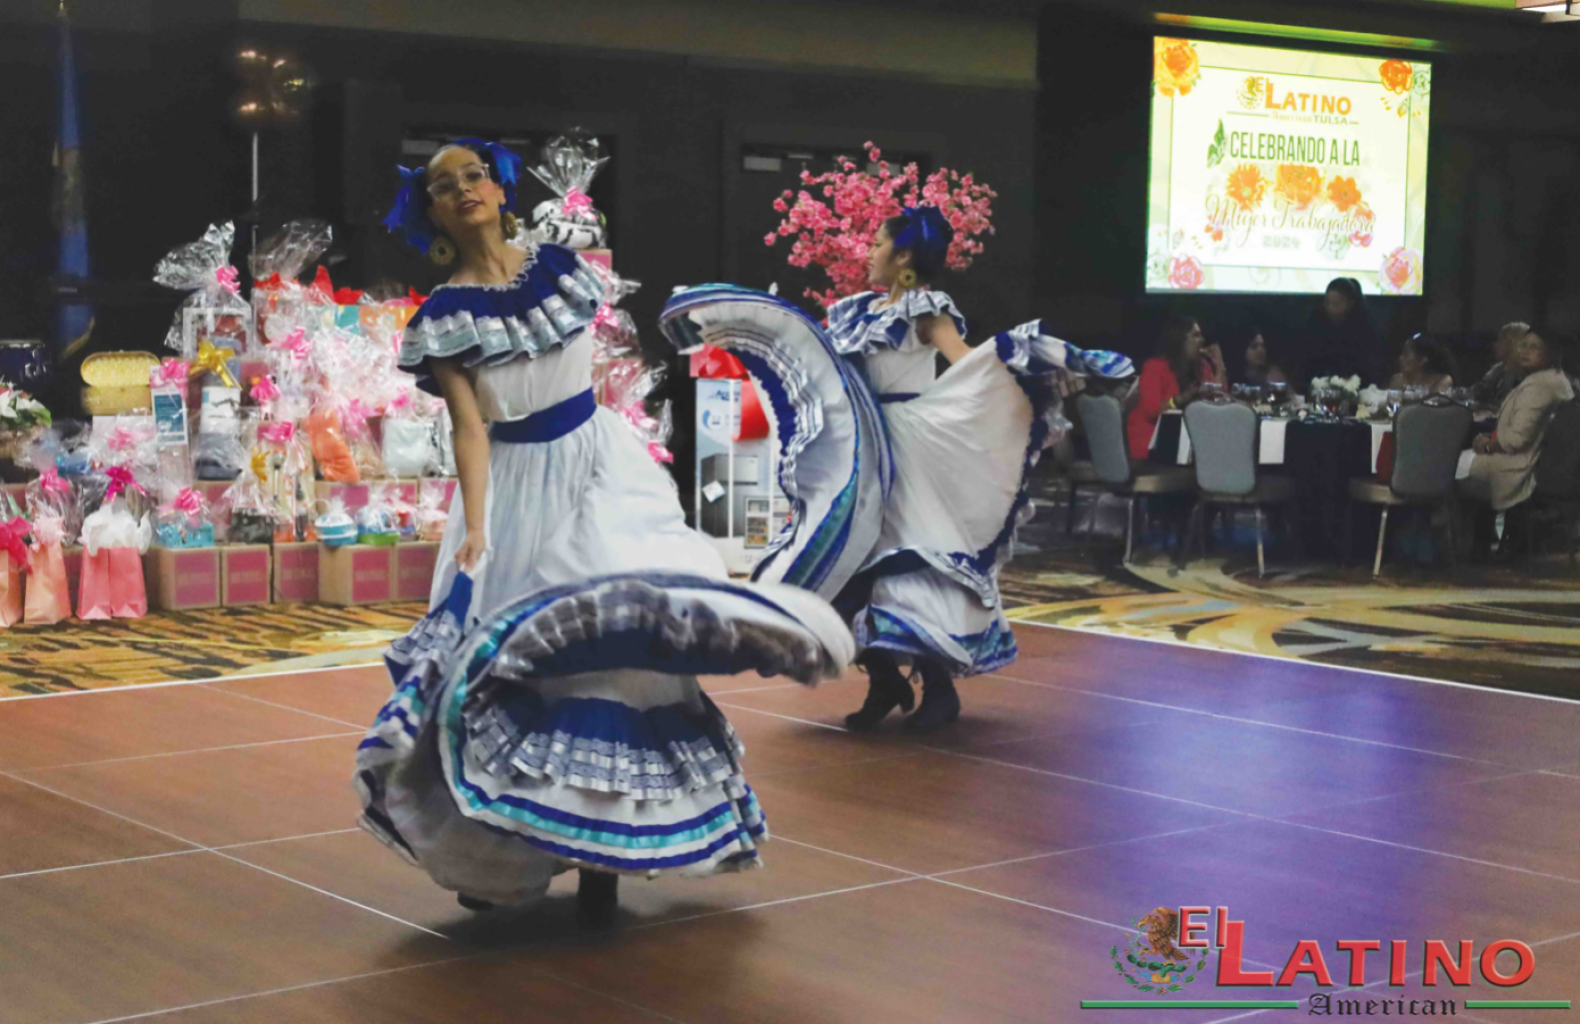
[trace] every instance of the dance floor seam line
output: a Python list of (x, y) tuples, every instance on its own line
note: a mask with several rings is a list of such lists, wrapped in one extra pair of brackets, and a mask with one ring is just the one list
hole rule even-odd
[(250, 749), (289, 744), (349, 738), (366, 734), (364, 729), (353, 732), (345, 732), (279, 739), (184, 750), (168, 751), (95, 760), (7, 769), (6, 773), (27, 774), (121, 763)]
[(476, 960), (490, 954), (484, 952), (477, 952), (327, 979), (320, 979), (258, 992), (245, 993), (125, 1015), (95, 1020), (87, 1024), (118, 1024), (170, 1014), (287, 994), (340, 984)]
[(1159, 645), (1175, 648), (1279, 662), (1286, 665), (1293, 663), (1336, 671), (1375, 676), (1416, 684), (1450, 687), (1488, 693), (1551, 701), (1571, 705), (1575, 703), (1574, 699), (1547, 694), (1505, 689), (1423, 676), (1415, 676), (1362, 667), (1334, 664), (1301, 658), (1228, 648), (1189, 643), (1163, 637), (1147, 637), (1099, 631), (1062, 624), (1015, 618), (1011, 616), (1013, 626), (1028, 626), (1087, 635), (1100, 635), (1106, 639), (1120, 640)]
[(833, 731), (844, 733), (851, 733), (846, 727), (781, 714), (751, 707), (721, 702), (715, 702), (718, 706), (735, 710), (744, 711)]
[(220, 845), (208, 848), (195, 847), (191, 849), (170, 851), (155, 854), (141, 855), (4, 874), (0, 874), (0, 882), (21, 878), (60, 873), (96, 867), (107, 867), (116, 865), (210, 852), (216, 852), (337, 835), (360, 831), (356, 828), (350, 828)]
[(1019, 678), (998, 673), (990, 673), (993, 677), (1020, 684), (1087, 696), (1102, 698), (1201, 716), (1249, 726), (1272, 729), (1355, 743), (1503, 768), (1517, 767), (1504, 763), (1428, 749), (1404, 745), (1246, 718), (1200, 709), (1167, 704), (1118, 695), (1061, 686), (1056, 684)]
[(288, 711), (355, 729), (359, 734), (367, 731), (367, 723), (356, 723), (305, 710), (301, 708), (206, 684), (205, 689), (211, 692)]
[(1258, 820), (1277, 820), (1267, 816), (1254, 813), (1122, 785), (1090, 779), (1064, 773), (936, 747), (924, 747), (928, 752), (971, 760), (1004, 768), (1032, 772), (1041, 775), (1196, 807)]
[(1294, 827), (1425, 854), (1439, 856), (1487, 867), (1501, 869), (1580, 886), (1580, 878), (1573, 878), (1448, 852), (1426, 848), (1304, 823), (1274, 819), (1266, 819), (1279, 824)]

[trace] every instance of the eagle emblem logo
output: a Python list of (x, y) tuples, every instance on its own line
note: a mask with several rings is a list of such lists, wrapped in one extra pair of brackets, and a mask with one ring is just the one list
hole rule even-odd
[(1134, 922), (1138, 935), (1124, 943), (1113, 946), (1110, 951), (1113, 966), (1132, 988), (1145, 992), (1151, 992), (1161, 997), (1181, 991), (1184, 986), (1194, 982), (1207, 963), (1208, 951), (1201, 951), (1199, 960), (1192, 963), (1193, 958), (1174, 946), (1179, 937), (1179, 916), (1176, 910), (1166, 907), (1159, 907)]
[(1248, 110), (1257, 110), (1263, 103), (1263, 97), (1266, 90), (1266, 79), (1261, 76), (1248, 76), (1242, 83), (1238, 89), (1236, 95), (1242, 107)]

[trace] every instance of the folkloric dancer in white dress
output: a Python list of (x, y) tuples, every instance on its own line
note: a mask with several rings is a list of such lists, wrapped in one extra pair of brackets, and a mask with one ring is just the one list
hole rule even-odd
[(455, 423), (460, 496), (452, 507), (429, 616), (386, 655), (396, 688), (359, 749), (355, 782), (365, 807), (360, 823), (475, 910), (541, 897), (556, 872), (582, 868), (580, 905), (595, 923), (613, 919), (618, 875), (706, 874), (757, 866), (765, 820), (739, 765), (742, 748), (725, 717), (698, 687), (697, 675), (757, 671), (809, 682), (840, 673), (856, 653), (848, 630), (825, 600), (793, 586), (732, 584), (715, 549), (685, 525), (672, 483), (618, 418), (592, 401), (590, 325), (605, 298), (605, 280), (573, 251), (547, 244), (523, 251), (505, 241), (519, 229), (510, 213), (519, 158), (498, 145), (471, 140), (443, 149), (420, 171), (404, 171), (407, 183), (387, 222), (438, 261), (462, 257), (450, 284), (436, 288), (406, 330), (399, 360), (425, 390), (443, 394)]
[[(947, 294), (922, 288), (942, 268), (953, 232), (938, 209), (922, 205), (889, 220), (874, 240), (868, 264), (873, 291), (843, 299), (830, 309), (826, 333), (790, 303), (760, 292), (715, 284), (677, 292), (662, 315), (665, 334), (681, 351), (712, 343), (739, 357), (767, 396), (781, 446), (780, 482), (792, 502), (792, 520), (756, 569), (755, 578), (797, 584), (829, 597), (853, 623), (871, 688), (863, 708), (846, 718), (852, 729), (871, 730), (896, 707), (910, 710), (915, 697), (899, 666), (907, 659), (923, 678), (923, 704), (904, 724), (922, 732), (955, 721), (961, 709), (953, 678), (994, 671), (1014, 661), (1017, 648), (997, 590), (999, 568), (1010, 556), (1015, 528), (1030, 515), (1026, 476), (1040, 454), (1068, 426), (1059, 413), (1059, 378), (1114, 372), (1128, 362), (1110, 353), (1083, 351), (1045, 334), (1040, 321), (1020, 326), (974, 348), (965, 344), (966, 321)], [(939, 354), (951, 363), (945, 374), (936, 373)]]

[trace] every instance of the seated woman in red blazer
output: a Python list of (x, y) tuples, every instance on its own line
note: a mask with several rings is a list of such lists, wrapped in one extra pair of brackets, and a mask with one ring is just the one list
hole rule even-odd
[(1225, 386), (1227, 382), (1224, 359), (1218, 345), (1207, 345), (1198, 321), (1187, 317), (1171, 317), (1163, 329), (1160, 341), (1160, 355), (1144, 362), (1139, 383), (1139, 400), (1130, 413), (1127, 429), (1130, 454), (1133, 459), (1146, 459), (1158, 418), (1168, 409), (1181, 408), (1196, 397), (1205, 382)]

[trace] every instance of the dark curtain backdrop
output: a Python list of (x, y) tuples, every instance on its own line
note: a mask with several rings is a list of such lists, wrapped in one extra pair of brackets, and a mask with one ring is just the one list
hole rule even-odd
[[(239, 87), (228, 62), (238, 40), (295, 51), (321, 78), (313, 114), (304, 125), (263, 137), (263, 233), (292, 217), (317, 216), (333, 222), (338, 240), (328, 260), (337, 285), (397, 282), (425, 289), (438, 280), (437, 270), (393, 240), (378, 225), (394, 193), (401, 139), (449, 129), (495, 135), (559, 131), (580, 124), (608, 138), (617, 157), (603, 172), (617, 271), (643, 283), (628, 304), (654, 356), (663, 356), (655, 318), (673, 287), (722, 279), (728, 270), (761, 267), (762, 225), (746, 211), (728, 209), (725, 194), (739, 195), (740, 148), (748, 142), (841, 148), (855, 154), (863, 140), (910, 150), (919, 139), (938, 157), (996, 187), (998, 232), (973, 271), (946, 284), (984, 332), (998, 330), (1034, 316), (1032, 140), (1036, 94), (1031, 90), (947, 85), (901, 79), (729, 67), (663, 56), (593, 54), (464, 40), (236, 23), (234, 0), (156, 0), (149, 32), (78, 32), (92, 257), (96, 277), (145, 282), (161, 254), (248, 207), (248, 139), (227, 121), (226, 106)], [(3, 104), (0, 188), (0, 337), (43, 337), (49, 326), (42, 291), (55, 252), (48, 207), (53, 120), (53, 33), (23, 25), (0, 42), (0, 90), (39, 101)], [(157, 348), (178, 297), (156, 295), (151, 302), (102, 310), (92, 350)], [(673, 386), (682, 494), (690, 494), (691, 387)], [(526, 208), (546, 195), (534, 180), (521, 188)]]

